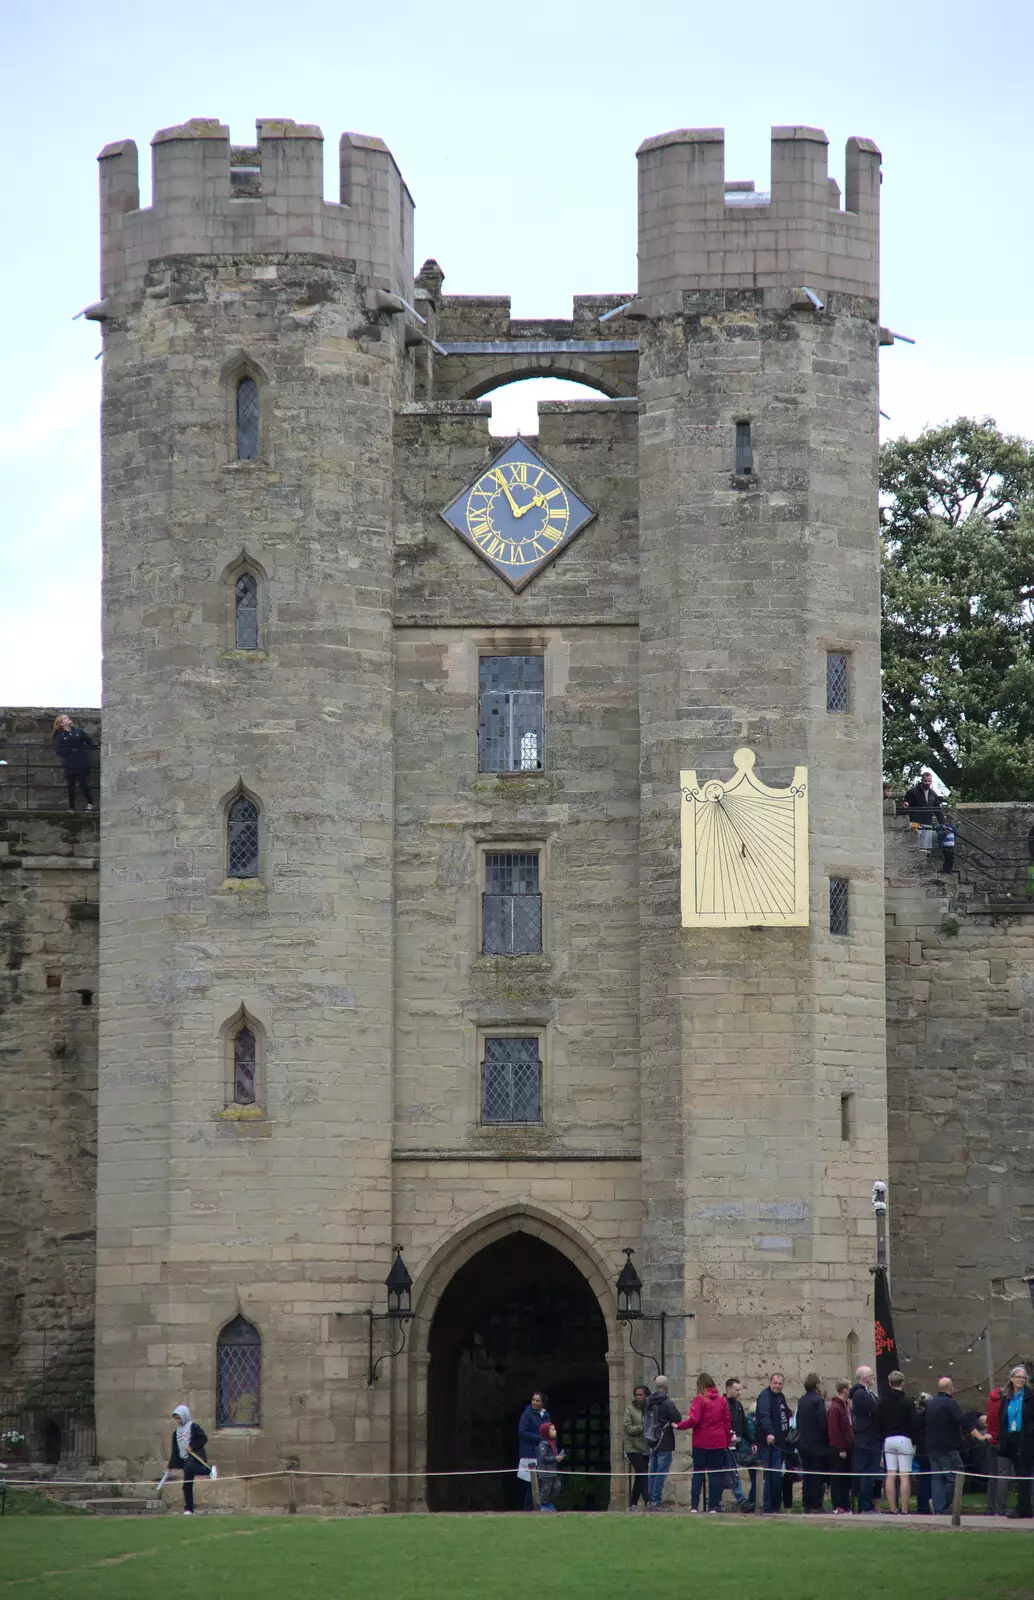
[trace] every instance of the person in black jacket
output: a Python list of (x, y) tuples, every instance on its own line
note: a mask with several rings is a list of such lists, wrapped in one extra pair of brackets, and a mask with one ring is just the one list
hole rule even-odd
[(911, 821), (919, 825), (918, 841), (921, 848), (928, 851), (932, 848), (935, 826), (943, 820), (943, 800), (933, 786), (933, 776), (929, 769), (924, 769), (919, 782), (913, 785), (905, 794), (904, 803)]
[[(733, 1436), (730, 1457), (730, 1480), (736, 1504), (744, 1512), (754, 1512), (756, 1504), (756, 1470), (757, 1448), (751, 1437), (751, 1426), (741, 1399), (742, 1383), (738, 1377), (732, 1377), (725, 1381), (725, 1399), (730, 1415), (730, 1422)], [(741, 1465), (748, 1467), (750, 1491), (748, 1496), (744, 1494), (739, 1470)]]
[(648, 1509), (653, 1512), (662, 1511), (664, 1484), (671, 1467), (674, 1451), (674, 1424), (681, 1421), (681, 1414), (669, 1398), (667, 1376), (658, 1373), (654, 1390), (647, 1399), (643, 1414), (644, 1435), (650, 1452), (649, 1467)]
[(784, 1374), (777, 1372), (771, 1375), (769, 1385), (760, 1392), (756, 1402), (755, 1417), (759, 1464), (764, 1469), (763, 1482), (763, 1510), (771, 1515), (783, 1510), (782, 1479), (786, 1439), (790, 1424), (790, 1408), (783, 1392)]
[(183, 1470), (183, 1484), (184, 1515), (194, 1515), (193, 1479), (200, 1474), (215, 1480), (218, 1476), (217, 1466), (208, 1463), (206, 1455), (207, 1436), (199, 1424), (193, 1421), (188, 1407), (183, 1404), (174, 1408), (173, 1415), (178, 1424), (172, 1436), (172, 1446), (168, 1467), (158, 1485), (159, 1491), (168, 1479), (171, 1470)]
[(90, 751), (96, 751), (97, 747), (84, 730), (75, 726), (67, 713), (56, 718), (53, 727), (53, 737), (56, 752), (61, 762), (66, 780), (69, 808), (75, 811), (75, 790), (78, 783), (89, 812), (93, 810), (93, 796), (89, 781), (90, 767)]
[(937, 1393), (926, 1404), (926, 1443), (931, 1472), (931, 1491), (934, 1511), (939, 1514), (950, 1513), (956, 1481), (964, 1472), (961, 1450), (963, 1435), (980, 1440), (985, 1437), (981, 1430), (971, 1427), (954, 1397), (952, 1380), (945, 1375), (938, 1380)]
[[(877, 1412), (878, 1430), (882, 1439), (886, 1473), (885, 1492), (890, 1514), (907, 1513), (910, 1505), (910, 1479), (915, 1451), (915, 1404), (904, 1393), (904, 1374), (894, 1371), (888, 1377), (889, 1393), (879, 1400)], [(900, 1501), (897, 1493), (900, 1484)]]
[(916, 1479), (917, 1514), (928, 1515), (932, 1513), (932, 1479), (926, 1439), (926, 1407), (931, 1397), (928, 1393), (921, 1392), (916, 1403), (913, 1436), (915, 1444), (914, 1471)]
[(804, 1393), (797, 1405), (798, 1449), (803, 1476), (802, 1483), (802, 1505), (805, 1513), (817, 1513), (823, 1511), (825, 1492), (825, 1476), (828, 1471), (829, 1442), (827, 1424), (827, 1410), (821, 1387), (819, 1375), (813, 1372), (806, 1376)]
[(850, 1395), (854, 1433), (854, 1443), (852, 1455), (853, 1493), (858, 1514), (874, 1514), (874, 1480), (880, 1473), (882, 1442), (877, 1424), (878, 1402), (873, 1371), (867, 1367), (858, 1367), (856, 1374), (856, 1380)]
[[(541, 1437), (540, 1433), (541, 1425), (550, 1421), (550, 1415), (545, 1404), (545, 1396), (537, 1390), (522, 1413), (518, 1425), (518, 1443), (519, 1471), (522, 1463), (536, 1461)], [(530, 1480), (528, 1478), (525, 1496), (524, 1509), (528, 1511), (534, 1510)], [(527, 1466), (522, 1470), (527, 1473)]]

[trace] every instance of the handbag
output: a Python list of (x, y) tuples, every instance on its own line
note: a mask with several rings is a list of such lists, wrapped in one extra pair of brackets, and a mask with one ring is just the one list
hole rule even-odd
[(517, 1473), (518, 1478), (523, 1482), (530, 1483), (531, 1479), (531, 1468), (537, 1465), (537, 1458), (534, 1457), (530, 1458), (520, 1458)]

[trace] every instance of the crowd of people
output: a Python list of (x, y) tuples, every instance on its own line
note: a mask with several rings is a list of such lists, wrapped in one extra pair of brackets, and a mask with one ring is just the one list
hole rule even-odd
[[(795, 1482), (800, 1481), (802, 1510), (815, 1515), (830, 1508), (835, 1515), (876, 1515), (882, 1495), (887, 1515), (907, 1514), (914, 1507), (919, 1514), (951, 1512), (957, 1477), (966, 1475), (962, 1450), (973, 1451), (971, 1471), (987, 1480), (986, 1512), (1018, 1518), (1034, 1517), (1034, 1385), (1023, 1365), (1013, 1369), (1006, 1384), (991, 1391), (986, 1414), (966, 1415), (955, 1398), (950, 1377), (939, 1378), (936, 1393), (909, 1397), (901, 1372), (890, 1373), (887, 1392), (878, 1395), (872, 1368), (861, 1366), (853, 1382), (838, 1380), (829, 1396), (819, 1374), (809, 1373), (795, 1406), (785, 1397), (783, 1373), (775, 1372), (748, 1409), (739, 1377), (727, 1378), (722, 1394), (710, 1374), (700, 1372), (689, 1411), (684, 1418), (669, 1394), (669, 1379), (659, 1374), (652, 1389), (637, 1386), (623, 1417), (623, 1445), (629, 1472), (629, 1510), (665, 1511), (665, 1487), (675, 1459), (677, 1433), (692, 1434), (691, 1514), (720, 1512), (727, 1489), (741, 1512), (763, 1511), (773, 1515), (791, 1509)], [(534, 1509), (533, 1476), (538, 1480), (540, 1510), (553, 1512), (564, 1481), (559, 1467), (565, 1457), (542, 1393), (534, 1394), (519, 1423), (520, 1474), (528, 1484), (524, 1508)], [(1015, 1485), (1016, 1507), (1008, 1509), (1009, 1490)]]

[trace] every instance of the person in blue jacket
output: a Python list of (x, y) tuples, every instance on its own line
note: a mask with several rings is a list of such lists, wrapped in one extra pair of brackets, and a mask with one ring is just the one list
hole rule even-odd
[(769, 1385), (758, 1394), (755, 1409), (755, 1420), (758, 1449), (758, 1465), (764, 1468), (763, 1487), (763, 1510), (771, 1515), (783, 1510), (782, 1479), (787, 1436), (790, 1425), (790, 1407), (783, 1392), (784, 1375), (778, 1371), (771, 1375)]
[[(522, 1412), (518, 1426), (518, 1446), (519, 1462), (537, 1460), (539, 1447), (541, 1440), (541, 1425), (551, 1420), (545, 1405), (545, 1396), (536, 1390)], [(526, 1489), (524, 1509), (529, 1511), (533, 1509), (530, 1481)]]

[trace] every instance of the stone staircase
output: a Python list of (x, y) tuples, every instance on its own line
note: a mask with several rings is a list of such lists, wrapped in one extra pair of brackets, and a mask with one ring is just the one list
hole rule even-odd
[[(162, 1499), (152, 1490), (135, 1487), (119, 1492), (107, 1484), (98, 1483), (94, 1491), (90, 1481), (96, 1474), (98, 1469), (67, 1461), (58, 1466), (27, 1462), (5, 1467), (0, 1473), (0, 1478), (16, 1493), (19, 1485), (32, 1485), (33, 1489), (50, 1500), (95, 1515), (118, 1516), (137, 1516), (145, 1514), (165, 1514)], [(62, 1481), (77, 1478), (78, 1482)]]

